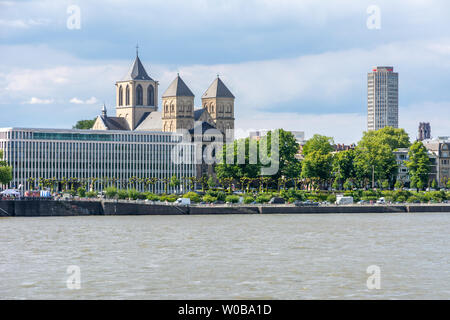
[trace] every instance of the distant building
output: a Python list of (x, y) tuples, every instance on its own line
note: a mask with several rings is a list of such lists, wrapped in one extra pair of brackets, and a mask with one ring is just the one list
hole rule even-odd
[(439, 137), (435, 139), (424, 140), (423, 143), (426, 148), (432, 153), (436, 156), (436, 169), (437, 175), (436, 179), (439, 187), (441, 188), (446, 186), (447, 182), (450, 178), (450, 136), (446, 137)]
[[(410, 187), (410, 179), (409, 170), (406, 163), (409, 159), (408, 153), (410, 149), (406, 148), (399, 148), (393, 151), (398, 165), (398, 171), (396, 180), (402, 182), (405, 187)], [(434, 153), (428, 151), (428, 155), (430, 162), (431, 169), (429, 175), (429, 185), (432, 181), (437, 179), (437, 158)]]
[(417, 140), (421, 141), (431, 139), (431, 127), (430, 123), (421, 122), (419, 125), (418, 133), (418, 137)]
[(398, 128), (398, 73), (393, 72), (393, 67), (379, 67), (374, 68), (368, 75), (368, 130), (377, 130), (389, 126), (394, 128)]
[(334, 152), (339, 152), (343, 151), (352, 150), (356, 148), (356, 144), (347, 145), (343, 144), (335, 144), (334, 146), (333, 144)]

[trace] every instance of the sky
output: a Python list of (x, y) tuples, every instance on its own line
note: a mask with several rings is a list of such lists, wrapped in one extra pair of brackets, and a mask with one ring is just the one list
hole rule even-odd
[(367, 74), (375, 66), (392, 66), (399, 75), (399, 124), (415, 140), (419, 122), (431, 122), (433, 137), (450, 136), (450, 2), (445, 0), (392, 0), (388, 1), (340, 0), (138, 0), (0, 1), (0, 127), (70, 128), (79, 120), (96, 118), (105, 102), (109, 114), (115, 114), (115, 82), (123, 78), (133, 62), (138, 44), (140, 58), (150, 76), (160, 83), (159, 91), (160, 97), (178, 72), (194, 93), (197, 108), (201, 106), (201, 96), (218, 74), (235, 96), (235, 112), (237, 136), (244, 136), (248, 130), (282, 128), (286, 130), (304, 131), (307, 139), (316, 133), (333, 137), (336, 143), (356, 143), (367, 128)]

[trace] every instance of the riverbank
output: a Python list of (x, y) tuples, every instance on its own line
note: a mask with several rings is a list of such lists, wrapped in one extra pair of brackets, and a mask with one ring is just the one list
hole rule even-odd
[(43, 216), (80, 216), (103, 215), (197, 215), (232, 214), (325, 214), (348, 213), (403, 213), (426, 212), (450, 212), (450, 204), (423, 204), (379, 205), (348, 205), (340, 206), (334, 205), (312, 206), (276, 205), (200, 205), (181, 206), (170, 204), (149, 204), (142, 201), (110, 201), (106, 200), (98, 201), (81, 201), (77, 200), (65, 201), (43, 200), (2, 200), (0, 203), (0, 216), (7, 217), (21, 217), (28, 216), (32, 217)]

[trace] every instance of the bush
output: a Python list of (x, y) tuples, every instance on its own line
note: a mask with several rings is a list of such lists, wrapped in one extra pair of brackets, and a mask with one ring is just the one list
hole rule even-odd
[(117, 189), (114, 187), (109, 187), (105, 189), (105, 193), (107, 197), (107, 198), (111, 199), (114, 198), (117, 194)]
[(117, 193), (118, 198), (123, 200), (128, 198), (128, 192), (125, 190), (119, 190)]
[(190, 202), (195, 202), (197, 203), (201, 201), (201, 197), (196, 193), (191, 191), (192, 192), (189, 192), (183, 195), (183, 198), (188, 198), (192, 201)]
[(331, 203), (335, 203), (336, 201), (336, 195), (332, 194), (331, 194), (327, 197), (326, 201), (327, 201)]
[(407, 202), (409, 203), (413, 203), (420, 202), (420, 199), (416, 196), (412, 196), (408, 198)]
[(240, 198), (239, 196), (235, 195), (228, 195), (227, 197), (226, 195), (225, 201), (231, 203), (238, 203)]
[(225, 201), (226, 197), (226, 196), (225, 192), (221, 191), (218, 191), (216, 196), (217, 198), (217, 200), (224, 201)]
[(148, 200), (154, 201), (158, 201), (160, 199), (158, 195), (157, 197), (157, 195), (150, 192), (149, 192), (145, 194), (147, 195), (146, 196)]
[(203, 196), (203, 201), (207, 203), (211, 203), (217, 200), (217, 197), (215, 197), (209, 194), (205, 194), (207, 195)]
[(171, 203), (176, 201), (178, 197), (176, 194), (175, 194), (166, 195), (168, 194), (164, 194), (160, 196), (160, 201), (161, 201), (165, 202), (163, 201), (171, 202)]
[(261, 194), (256, 197), (256, 202), (259, 203), (265, 203), (269, 202), (272, 197), (271, 195), (267, 194)]
[(137, 200), (139, 196), (140, 192), (135, 189), (132, 189), (128, 190), (128, 197), (133, 200)]
[(81, 187), (80, 186), (77, 190), (78, 195), (83, 198), (86, 196), (86, 192), (85, 188)]
[(94, 191), (90, 191), (86, 193), (86, 196), (89, 198), (96, 198), (98, 194), (96, 194), (98, 193)]
[(254, 197), (252, 196), (246, 195), (248, 196), (244, 196), (244, 201), (242, 201), (246, 204), (249, 204), (255, 201)]

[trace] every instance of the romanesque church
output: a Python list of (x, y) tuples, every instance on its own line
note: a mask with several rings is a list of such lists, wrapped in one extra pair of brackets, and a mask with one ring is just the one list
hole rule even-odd
[(92, 129), (97, 130), (122, 130), (175, 132), (179, 129), (184, 129), (194, 132), (195, 127), (200, 126), (202, 133), (209, 129), (214, 128), (225, 134), (226, 130), (234, 130), (234, 96), (218, 76), (202, 96), (202, 106), (194, 109), (194, 94), (178, 74), (162, 95), (162, 105), (160, 111), (158, 107), (158, 87), (159, 83), (149, 76), (137, 54), (135, 60), (126, 76), (121, 80), (116, 82), (116, 117), (108, 116), (106, 106), (103, 107), (102, 114), (98, 116)]

